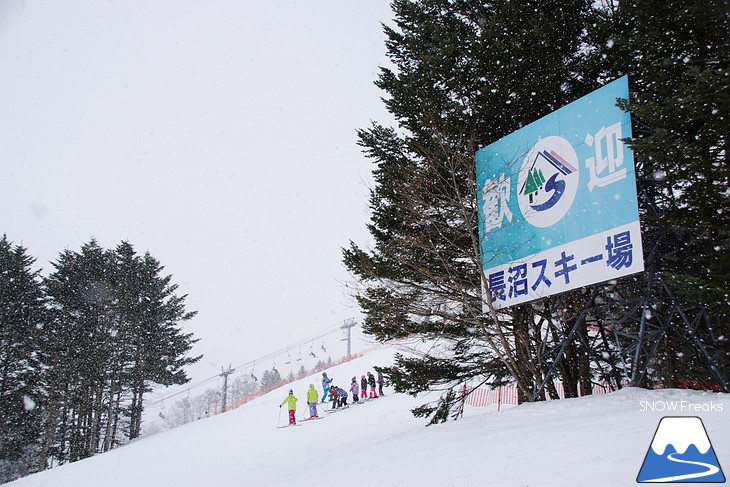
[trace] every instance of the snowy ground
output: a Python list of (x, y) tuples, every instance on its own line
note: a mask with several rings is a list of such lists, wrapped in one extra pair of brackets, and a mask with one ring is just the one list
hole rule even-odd
[[(700, 416), (727, 477), (730, 467), (730, 395), (676, 390), (650, 391), (629, 388), (613, 394), (517, 406), (500, 412), (467, 407), (463, 420), (430, 427), (410, 414), (409, 409), (424, 402), (386, 390), (386, 396), (296, 427), (276, 429), (281, 403), (289, 386), (228, 412), (137, 441), (108, 453), (6, 484), (15, 487), (242, 486), (283, 486), (324, 484), (382, 486), (441, 486), (464, 485), (520, 486), (626, 486), (634, 483), (661, 416)], [(329, 370), (337, 385), (348, 386), (350, 378), (392, 361), (393, 349), (385, 348)], [(300, 404), (299, 417), (305, 413), (305, 392), (312, 381), (320, 389), (318, 376), (291, 384)], [(680, 409), (674, 412), (645, 411), (649, 403), (658, 408), (675, 405)], [(286, 411), (282, 410), (280, 424), (285, 422)]]

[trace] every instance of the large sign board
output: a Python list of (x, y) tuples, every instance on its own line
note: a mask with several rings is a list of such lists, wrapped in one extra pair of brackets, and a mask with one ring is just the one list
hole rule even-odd
[(493, 304), (498, 309), (643, 271), (643, 260), (638, 212), (633, 154), (621, 139), (631, 137), (630, 115), (616, 106), (616, 98), (628, 98), (628, 78), (623, 77), (476, 152), (476, 163), (482, 264)]

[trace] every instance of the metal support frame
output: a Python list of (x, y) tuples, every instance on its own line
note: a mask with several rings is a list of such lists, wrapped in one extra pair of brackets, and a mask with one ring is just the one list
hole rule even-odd
[[(590, 294), (586, 296), (586, 305), (565, 322), (573, 324), (566, 334), (549, 319), (547, 325), (562, 336), (559, 341), (544, 351), (542, 358), (547, 370), (545, 377), (533, 393), (533, 400), (537, 400), (543, 393), (548, 382), (554, 377), (568, 347), (575, 343), (576, 335), (588, 351), (592, 366), (598, 376), (605, 380), (611, 389), (618, 389), (626, 385), (635, 387), (645, 385), (650, 371), (656, 364), (657, 353), (664, 337), (671, 335), (685, 351), (692, 353), (698, 366), (724, 391), (730, 392), (730, 385), (727, 380), (727, 373), (717, 338), (713, 331), (706, 309), (698, 304), (685, 302), (676, 296), (661, 274), (650, 269), (643, 274), (626, 278), (614, 284), (598, 285), (588, 288)], [(589, 341), (579, 332), (580, 327), (587, 327), (586, 319), (589, 315), (597, 323), (598, 333)], [(558, 297), (552, 306), (563, 304)]]

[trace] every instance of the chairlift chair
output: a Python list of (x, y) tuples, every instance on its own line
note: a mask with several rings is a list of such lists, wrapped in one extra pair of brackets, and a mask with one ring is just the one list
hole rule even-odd
[(191, 406), (190, 401), (189, 401), (191, 389), (189, 387), (187, 391), (187, 396), (182, 400), (183, 404), (183, 407), (188, 408), (192, 407)]

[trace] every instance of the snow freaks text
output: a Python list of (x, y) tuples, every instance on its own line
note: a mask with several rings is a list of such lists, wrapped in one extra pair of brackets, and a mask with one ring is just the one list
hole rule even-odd
[(725, 406), (721, 403), (717, 403), (713, 401), (700, 403), (694, 403), (686, 400), (672, 401), (661, 400), (659, 401), (640, 401), (640, 411), (645, 412), (697, 413), (702, 412), (723, 412)]

